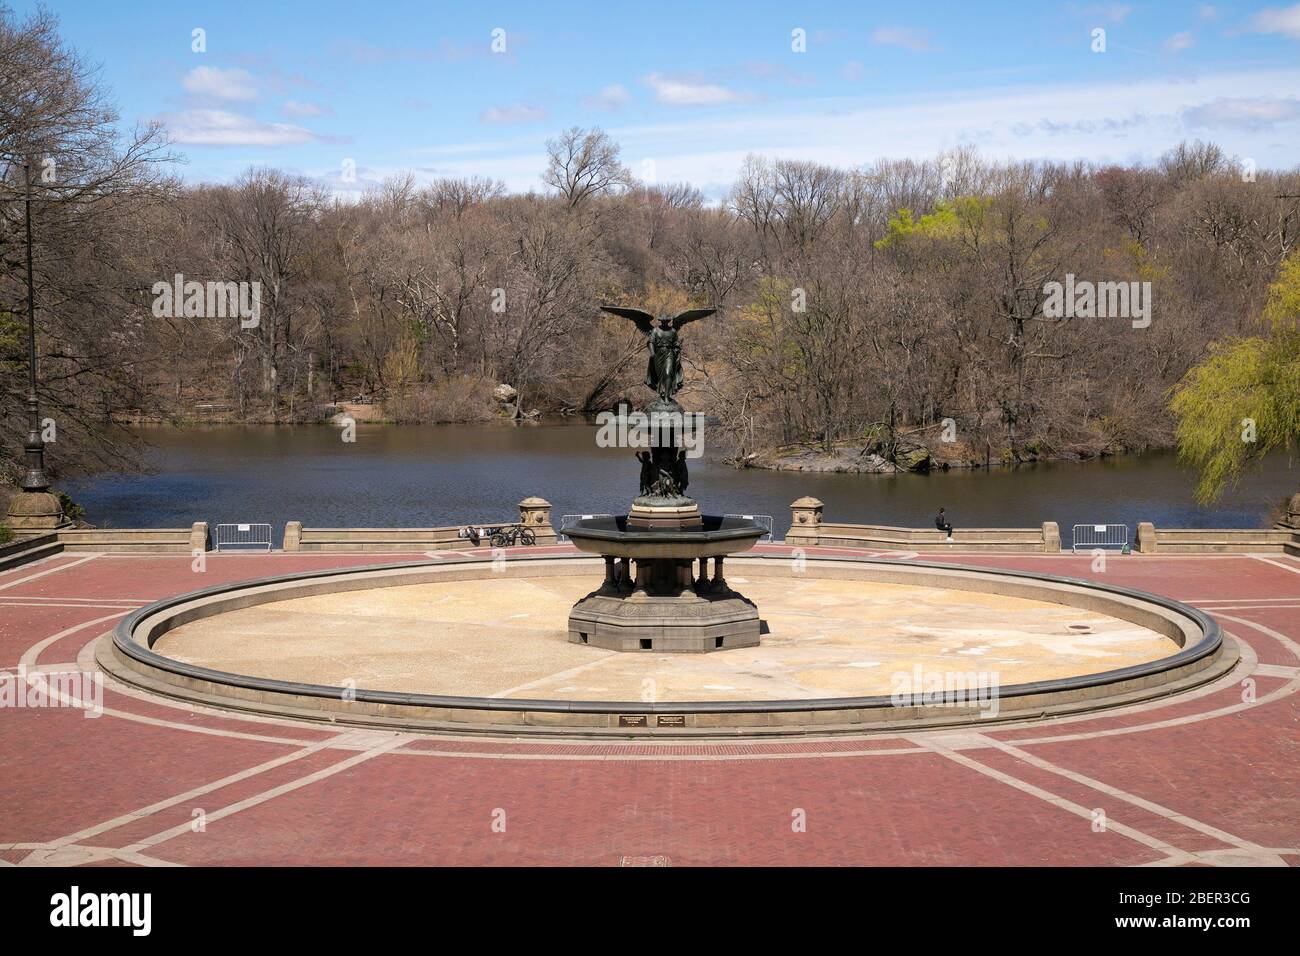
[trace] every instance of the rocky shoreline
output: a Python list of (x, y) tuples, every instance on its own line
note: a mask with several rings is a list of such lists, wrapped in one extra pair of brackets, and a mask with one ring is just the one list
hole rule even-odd
[(1082, 461), (1124, 453), (1128, 449), (1075, 447), (1049, 451), (1022, 449), (1018, 462), (1002, 449), (992, 450), (987, 457), (982, 452), (957, 444), (930, 446), (915, 442), (899, 442), (892, 451), (879, 445), (842, 444), (836, 446), (829, 452), (819, 446), (790, 446), (750, 455), (736, 462), (739, 466), (766, 470), (817, 473), (881, 474), (926, 473), (937, 470), (969, 469), (1049, 461)]

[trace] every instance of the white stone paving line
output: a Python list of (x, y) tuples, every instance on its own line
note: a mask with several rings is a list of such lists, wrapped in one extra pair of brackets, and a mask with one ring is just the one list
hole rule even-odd
[[(48, 842), (42, 846), (52, 848), (70, 845), (118, 828), (166, 809), (198, 798), (206, 794), (303, 758), (333, 745), (333, 740), (323, 740), (289, 753), (157, 802), (121, 815)], [(188, 822), (182, 825), (182, 829), (188, 830), (191, 826)], [(144, 847), (131, 846), (133, 852)]]
[[(1093, 810), (1088, 808), (975, 760), (944, 745), (940, 739), (940, 735), (913, 735), (911, 740), (960, 765), (998, 781), (1091, 822), (1093, 818)], [(1122, 823), (1107, 815), (1106, 832), (1113, 832), (1126, 837), (1154, 850), (1164, 853), (1166, 857), (1186, 857), (1185, 851), (1132, 827)]]
[(4, 590), (66, 570), (78, 567), (103, 556), (101, 553), (94, 553), (75, 561), (52, 568), (11, 581), (0, 583), (0, 590)]
[(16, 575), (71, 556), (71, 554), (66, 552), (59, 552), (0, 571), (0, 580), (10, 575)]
[[(386, 753), (404, 744), (410, 735), (400, 734), (383, 734), (381, 739), (377, 739), (361, 752), (313, 773), (205, 814), (206, 823), (211, 824), (232, 815), (329, 777)], [(123, 848), (125, 852), (140, 852), (179, 836), (193, 832), (191, 822), (184, 822), (138, 841)], [(380, 737), (380, 734), (368, 734), (369, 737)]]
[(1263, 557), (1259, 555), (1250, 555), (1253, 559), (1296, 574), (1300, 574), (1300, 565), (1285, 564), (1278, 561)]
[(86, 628), (112, 621), (129, 613), (129, 609), (122, 609), (112, 614), (97, 618), (75, 625), (44, 639), (29, 647), (21, 656), (19, 664), (24, 667), (30, 668), (36, 664), (40, 653), (49, 646), (66, 637)]
[(77, 866), (112, 859), (141, 866), (156, 867), (175, 867), (180, 865), (142, 854), (123, 851), (116, 848), (74, 844), (58, 847), (41, 844), (18, 843), (0, 846), (0, 849), (24, 849), (30, 851), (27, 856), (17, 864), (0, 861), (0, 866), (40, 867), (45, 866)]
[[(1257, 865), (1286, 865), (1282, 855), (1300, 855), (1300, 849), (1292, 847), (1267, 848), (1154, 802), (1055, 764), (1011, 744), (979, 734), (961, 735), (961, 749), (975, 749), (982, 745), (999, 750), (1040, 769), (1058, 775), (1224, 843), (1230, 844), (1234, 850), (1184, 851), (1130, 827), (1118, 823), (1107, 813), (1106, 830), (1113, 830), (1155, 849), (1165, 849), (1167, 857), (1140, 865), (1147, 866), (1181, 865), (1191, 862), (1206, 862), (1218, 864), (1216, 857), (1231, 865), (1241, 865), (1237, 858), (1243, 856), (1253, 859)], [(1009, 774), (958, 754), (956, 750), (944, 745), (944, 734), (915, 735), (915, 740), (946, 757), (1061, 808), (1091, 819), (1091, 811)]]
[[(102, 715), (115, 717), (134, 722), (212, 736), (222, 736), (236, 739), (293, 746), (308, 746), (316, 741), (286, 738), (197, 726), (190, 724), (156, 718), (104, 706), (101, 711)], [(76, 696), (61, 693), (52, 686), (49, 691), (62, 703), (70, 707), (80, 708), (83, 704)], [(161, 696), (150, 696), (136, 695), (147, 702), (164, 706), (172, 702)], [(104, 674), (104, 683), (107, 688), (117, 691), (118, 684), (109, 674)], [(79, 654), (78, 667), (83, 671), (103, 672), (92, 666), (88, 666)], [(327, 732), (333, 729), (329, 727), (317, 728)], [(227, 717), (232, 716), (224, 713), (216, 716)]]
[(986, 738), (991, 746), (1029, 764), (1128, 803), (1150, 813), (1158, 815), (1224, 843), (1255, 851), (1265, 849), (1259, 845), (1154, 802), (1055, 764), (1011, 744), (991, 738)]
[(1300, 610), (1300, 604), (1264, 604), (1210, 606), (1202, 609), (1213, 615), (1226, 610), (1285, 609)]
[(67, 609), (74, 608), (103, 609), (116, 608), (128, 612), (142, 605), (127, 605), (116, 603), (92, 603), (70, 604), (38, 603), (22, 601), (10, 599), (6, 601), (0, 601), (0, 608), (7, 607), (37, 607)]
[(71, 607), (84, 604), (119, 604), (142, 605), (152, 604), (160, 598), (153, 597), (39, 597), (34, 594), (21, 594), (11, 597), (6, 594), (0, 594), (0, 605), (21, 601), (33, 601), (39, 604), (60, 605)]
[(1300, 602), (1300, 595), (1294, 596), (1280, 596), (1265, 598), (1240, 598), (1236, 597), (1208, 599), (1179, 599), (1186, 603), (1197, 605), (1212, 605), (1229, 604), (1248, 605), (1279, 602)]

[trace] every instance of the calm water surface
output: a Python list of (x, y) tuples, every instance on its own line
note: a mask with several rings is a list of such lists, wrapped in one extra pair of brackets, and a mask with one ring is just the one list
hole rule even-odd
[[(355, 443), (342, 443), (339, 430), (326, 426), (216, 426), (181, 429), (160, 426), (140, 429), (152, 446), (149, 463), (155, 473), (142, 476), (105, 476), (62, 483), (98, 527), (180, 527), (193, 522), (271, 522), (278, 542), (286, 520), (298, 520), (308, 527), (420, 527), (511, 518), (521, 498), (536, 494), (552, 502), (556, 521), (565, 513), (625, 513), (637, 490), (639, 468), (630, 450), (597, 448), (594, 426), (358, 426)], [(1154, 522), (1169, 527), (1261, 527), (1273, 505), (1296, 490), (1299, 472), (1280, 456), (1211, 508), (1199, 508), (1192, 499), (1194, 476), (1179, 466), (1172, 454), (1160, 453), (1087, 463), (1050, 463), (1015, 468), (898, 476), (820, 475), (736, 469), (703, 458), (691, 462), (691, 492), (707, 513), (773, 514), (778, 536), (789, 526), (789, 503), (805, 493), (825, 501), (827, 521), (930, 527), (936, 508), (944, 505), (955, 525), (970, 527), (1026, 527), (1057, 520), (1067, 541), (1073, 524)]]

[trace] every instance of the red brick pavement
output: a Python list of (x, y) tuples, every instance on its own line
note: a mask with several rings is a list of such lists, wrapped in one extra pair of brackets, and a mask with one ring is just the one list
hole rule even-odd
[[(1094, 573), (1089, 556), (943, 554), (918, 558), (1097, 579), (1206, 604), (1267, 668), (1181, 697), (1091, 716), (949, 733), (675, 744), (406, 736), (223, 713), (107, 688), (99, 719), (68, 709), (0, 709), (0, 862), (18, 863), (89, 828), (104, 827), (74, 844), (141, 853), (92, 865), (154, 860), (195, 864), (616, 864), (623, 856), (666, 856), (673, 865), (846, 864), (966, 865), (1199, 863), (1196, 853), (1247, 852), (1294, 865), (1300, 862), (1300, 720), (1296, 694), (1300, 624), (1300, 561), (1278, 557), (1109, 556), (1105, 572)], [(311, 569), (423, 559), (422, 555), (274, 555), (208, 555), (204, 573), (193, 572), (189, 556), (60, 556), (0, 575), (0, 666), (11, 668), (40, 641), (77, 628), (39, 653), (40, 664), (64, 664), (137, 603), (218, 583)], [(201, 833), (190, 828), (197, 809), (211, 818)], [(1254, 699), (1243, 697), (1245, 677), (1252, 679)]]

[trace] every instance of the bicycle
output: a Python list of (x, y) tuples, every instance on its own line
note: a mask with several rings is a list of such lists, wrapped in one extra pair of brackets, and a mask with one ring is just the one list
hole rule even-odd
[(491, 547), (502, 548), (515, 545), (519, 543), (528, 546), (536, 545), (536, 535), (532, 530), (521, 525), (516, 524), (507, 528), (499, 528), (493, 529), (490, 539)]

